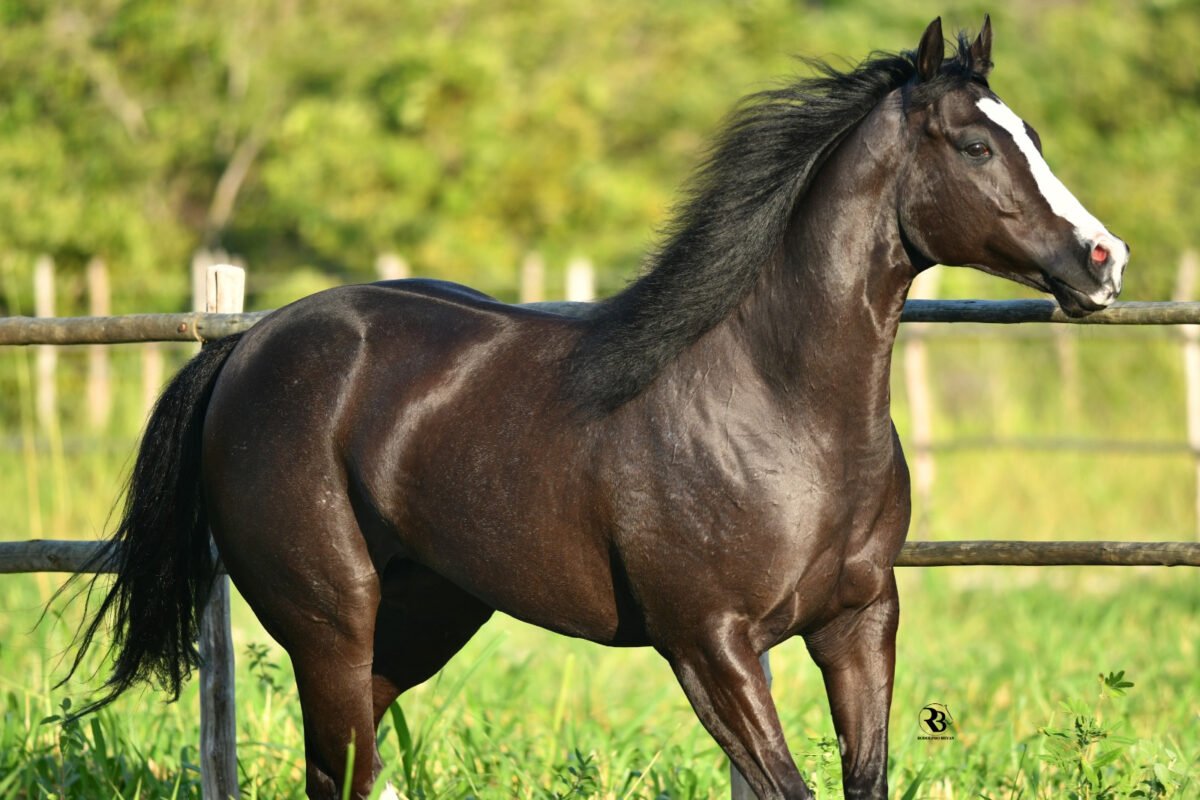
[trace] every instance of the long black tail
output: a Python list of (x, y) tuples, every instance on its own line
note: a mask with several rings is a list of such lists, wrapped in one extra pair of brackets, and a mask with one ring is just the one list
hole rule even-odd
[(215, 571), (207, 530), (207, 518), (200, 477), (203, 420), (219, 372), (240, 338), (240, 333), (209, 344), (174, 377), (158, 400), (148, 422), (127, 487), (121, 522), (110, 540), (92, 562), (91, 567), (115, 566), (116, 579), (94, 614), (79, 634), (79, 647), (65, 682), (75, 673), (97, 633), (110, 617), (108, 655), (115, 653), (113, 673), (105, 683), (107, 693), (80, 709), (78, 716), (107, 705), (138, 681), (155, 681), (177, 698), (182, 685), (198, 662), (197, 641), (200, 608), (210, 588)]

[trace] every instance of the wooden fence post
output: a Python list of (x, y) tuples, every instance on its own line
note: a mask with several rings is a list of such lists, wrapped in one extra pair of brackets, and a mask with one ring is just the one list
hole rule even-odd
[[(89, 348), (87, 352), (86, 410), (88, 423), (92, 430), (102, 430), (108, 423), (112, 405), (112, 388), (108, 345), (98, 345)], [(95, 256), (87, 263), (86, 274), (90, 315), (94, 317), (108, 317), (111, 313), (111, 297), (109, 276), (106, 261)]]
[(565, 297), (566, 301), (581, 302), (592, 302), (595, 297), (595, 284), (594, 269), (591, 261), (585, 258), (577, 257), (570, 260), (567, 267)]
[[(731, 800), (756, 800), (756, 796), (752, 789), (738, 770), (731, 762), (730, 766), (731, 780)], [(769, 653), (763, 653), (759, 660), (764, 672), (768, 687), (772, 684), (772, 674), (769, 661)]]
[[(57, 348), (50, 346), (39, 346), (36, 351), (35, 366), (35, 414), (38, 425), (44, 434), (51, 435), (55, 427), (57, 410), (56, 374), (57, 366)], [(55, 317), (55, 270), (53, 261), (47, 254), (37, 257), (34, 267), (34, 312), (36, 317)]]
[(1082, 413), (1082, 395), (1079, 365), (1077, 330), (1071, 326), (1052, 326), (1051, 330), (1059, 369), (1064, 412), (1067, 419), (1074, 420), (1078, 419)]
[(165, 371), (162, 345), (158, 342), (146, 342), (141, 347), (141, 377), (143, 420), (148, 419), (163, 387)]
[(208, 270), (214, 263), (213, 255), (206, 249), (200, 249), (193, 252), (191, 261), (190, 270), (192, 289), (192, 311), (205, 311), (207, 306), (206, 297), (208, 276)]
[[(909, 407), (913, 453), (912, 463), (912, 485), (919, 502), (917, 517), (913, 526), (915, 538), (926, 538), (929, 532), (935, 474), (935, 465), (932, 449), (933, 407), (928, 367), (925, 333), (928, 323), (913, 323), (908, 326), (904, 347), (904, 375)], [(927, 269), (914, 284), (909, 296), (915, 299), (933, 299), (937, 294), (939, 272)]]
[(393, 252), (387, 252), (379, 255), (375, 263), (376, 273), (379, 280), (396, 280), (409, 278), (411, 274), (409, 265), (405, 259)]
[[(1193, 459), (1195, 475), (1194, 535), (1200, 542), (1200, 325), (1181, 325), (1179, 329), (1181, 337), (1185, 376), (1185, 404), (1187, 416), (1187, 436)], [(1200, 270), (1197, 253), (1191, 249), (1182, 254), (1178, 271), (1174, 299), (1181, 302), (1190, 300), (1194, 293), (1197, 274)]]
[[(234, 656), (230, 622), (230, 589), (228, 576), (220, 574), (215, 579), (202, 614), (199, 635), (201, 727), (200, 759), (202, 778), (202, 795), (205, 800), (226, 800), (239, 797), (239, 789), (236, 750), (236, 721)], [(207, 269), (206, 311), (218, 313), (236, 313), (243, 311), (245, 276), (243, 269), (229, 265), (215, 265)]]
[(545, 263), (541, 255), (534, 250), (525, 255), (521, 265), (520, 276), (519, 303), (526, 303), (541, 302), (545, 301)]

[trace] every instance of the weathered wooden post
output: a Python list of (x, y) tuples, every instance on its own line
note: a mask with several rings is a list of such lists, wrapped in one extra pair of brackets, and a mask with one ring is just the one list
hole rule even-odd
[[(108, 345), (97, 345), (88, 349), (86, 394), (87, 398), (87, 416), (89, 427), (94, 431), (104, 429), (109, 421), (112, 405), (112, 388)], [(97, 256), (87, 263), (86, 276), (89, 306), (89, 314), (93, 317), (108, 317), (111, 313), (111, 296), (109, 276), (106, 262)]]
[(1082, 384), (1079, 367), (1078, 342), (1076, 326), (1059, 325), (1050, 327), (1059, 368), (1064, 413), (1068, 419), (1078, 419), (1082, 413)]
[[(915, 538), (926, 538), (929, 533), (935, 475), (935, 464), (932, 449), (933, 405), (928, 366), (925, 333), (929, 323), (911, 323), (907, 328), (904, 346), (904, 376), (910, 416), (912, 453), (911, 461), (913, 490), (918, 500), (917, 514), (912, 527)], [(915, 299), (933, 299), (937, 295), (939, 271), (931, 270), (922, 274), (914, 284), (909, 296)]]
[[(1195, 521), (1194, 536), (1200, 542), (1200, 325), (1181, 325), (1179, 329), (1182, 343), (1185, 375), (1185, 405), (1187, 416), (1187, 437), (1193, 460), (1195, 475)], [(1200, 269), (1200, 259), (1195, 251), (1187, 249), (1181, 257), (1174, 296), (1175, 301), (1184, 302), (1191, 300), (1194, 293), (1197, 274)]]
[[(236, 749), (236, 713), (234, 675), (234, 653), (231, 635), (229, 578), (220, 573), (215, 579), (202, 614), (199, 635), (201, 727), (200, 758), (202, 778), (202, 792), (204, 800), (226, 800), (239, 797), (239, 791)], [(243, 311), (245, 278), (245, 270), (231, 265), (215, 265), (207, 269), (206, 311), (213, 313), (237, 313)]]
[(523, 259), (520, 270), (519, 303), (526, 303), (542, 302), (546, 299), (545, 294), (545, 262), (541, 255), (535, 251), (530, 251)]
[(163, 352), (160, 342), (145, 342), (141, 347), (141, 391), (142, 397), (143, 419), (148, 418), (153, 409), (158, 396), (162, 391), (165, 378), (165, 370)]
[[(35, 413), (37, 422), (43, 433), (51, 437), (57, 426), (57, 394), (56, 390), (57, 348), (39, 345), (36, 349), (35, 364), (36, 385), (35, 394)], [(51, 318), (55, 316), (55, 263), (47, 254), (37, 257), (34, 267), (34, 316)]]
[(192, 288), (192, 311), (205, 311), (207, 306), (206, 300), (207, 294), (208, 269), (215, 264), (213, 254), (206, 249), (200, 249), (193, 252), (190, 267), (190, 272)]
[(582, 257), (571, 258), (567, 266), (565, 294), (566, 301), (581, 302), (592, 302), (595, 298), (595, 280), (594, 269), (591, 261)]
[(394, 252), (385, 252), (378, 256), (375, 263), (376, 274), (380, 281), (406, 279), (411, 276), (410, 266), (406, 260)]

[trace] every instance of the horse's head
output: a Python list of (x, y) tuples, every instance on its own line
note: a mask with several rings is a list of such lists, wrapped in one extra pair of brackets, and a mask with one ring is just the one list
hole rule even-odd
[(1088, 212), (1052, 172), (1042, 156), (1039, 136), (989, 89), (986, 80), (991, 67), (991, 32), (989, 19), (971, 46), (961, 39), (957, 58), (946, 61), (941, 23), (937, 18), (926, 30), (915, 55), (916, 75), (903, 94), (912, 146), (898, 217), (908, 244), (932, 262), (970, 266), (1052, 293), (1066, 313), (1076, 317), (1108, 306), (1121, 291), (1123, 273), (1129, 257), (1129, 247)]

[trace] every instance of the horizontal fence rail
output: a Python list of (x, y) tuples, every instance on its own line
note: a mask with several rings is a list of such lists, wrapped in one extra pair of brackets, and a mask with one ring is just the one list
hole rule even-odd
[(1062, 323), (1092, 325), (1163, 325), (1200, 324), (1200, 302), (1117, 302), (1105, 309), (1082, 317), (1070, 317), (1063, 312), (1056, 302), (1049, 300), (1021, 300), (999, 301), (975, 300), (913, 300), (906, 301), (901, 318), (902, 322), (1013, 324), (1022, 323)]
[[(163, 341), (209, 341), (248, 329), (271, 311), (231, 314), (186, 313), (170, 314), (141, 314), (105, 317), (35, 317), (19, 316), (0, 318), (0, 345), (49, 345), (104, 344)], [(1101, 311), (1079, 318), (1068, 317), (1052, 300), (914, 300), (906, 301), (901, 322), (1014, 324), (1035, 322), (1093, 325), (1169, 325), (1200, 324), (1200, 302), (1119, 302)], [(576, 316), (583, 316), (590, 306), (583, 303), (549, 302), (530, 304), (535, 308)]]
[(140, 314), (104, 317), (37, 317), (17, 316), (0, 318), (0, 345), (58, 345), (185, 341), (196, 342), (211, 341), (247, 329), (267, 315), (269, 311), (243, 313), (210, 313), (196, 312), (169, 314)]
[[(972, 566), (1184, 566), (1200, 567), (1200, 543), (1174, 542), (1079, 541), (979, 541), (908, 542), (904, 545), (895, 566), (903, 567)], [(29, 540), (25, 541), (0, 543), (0, 573), (49, 572), (108, 572), (112, 569), (106, 564), (88, 566), (103, 545), (95, 542), (60, 540)]]
[(1069, 541), (980, 540), (976, 541), (908, 542), (904, 545), (895, 566), (914, 567), (965, 566), (1183, 566), (1200, 567), (1200, 543), (1186, 542)]
[(1073, 452), (1155, 456), (1179, 454), (1200, 455), (1200, 451), (1185, 441), (1152, 440), (1092, 439), (1053, 437), (1037, 438), (963, 437), (944, 441), (933, 441), (925, 445), (908, 445), (905, 449), (917, 452), (922, 450), (939, 454), (988, 450), (1013, 450), (1043, 452)]

